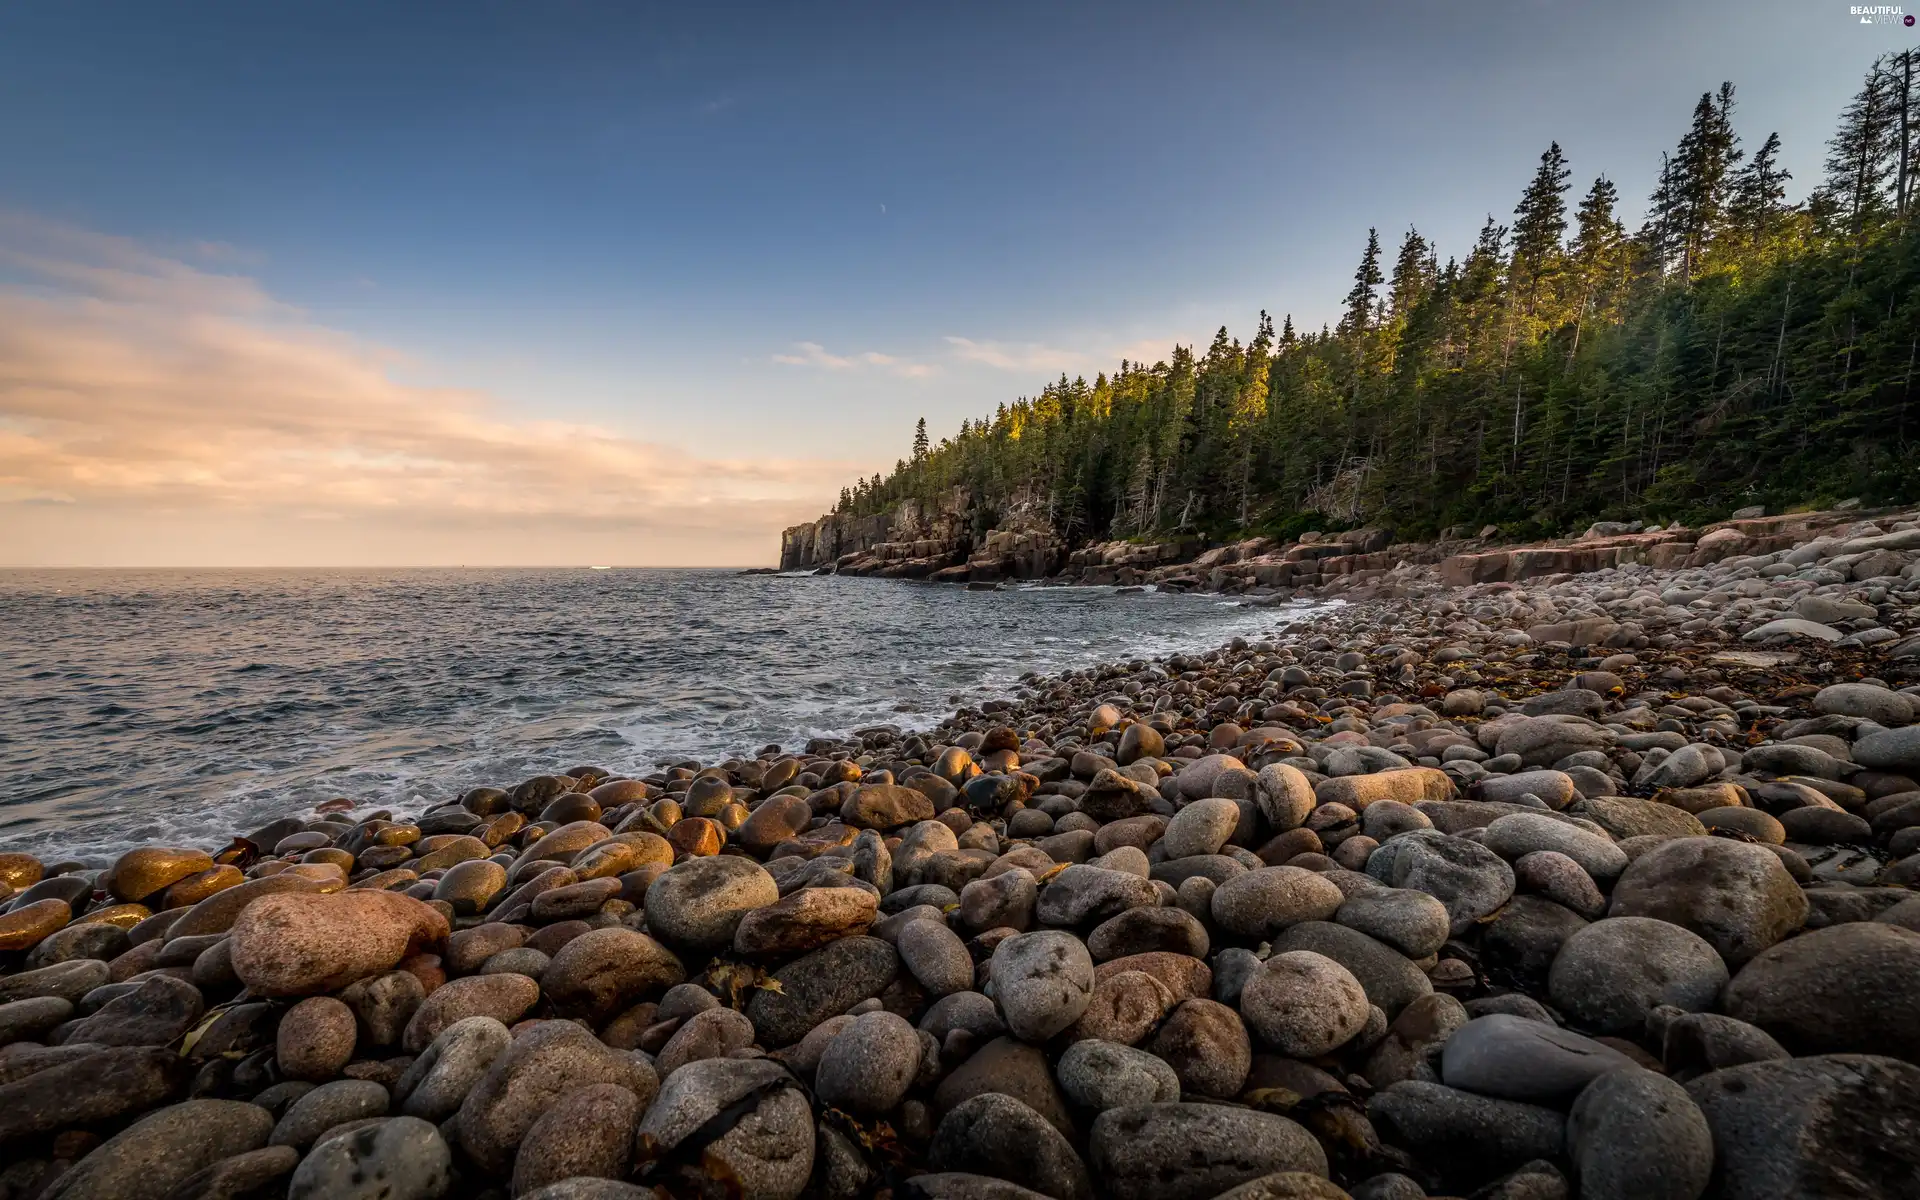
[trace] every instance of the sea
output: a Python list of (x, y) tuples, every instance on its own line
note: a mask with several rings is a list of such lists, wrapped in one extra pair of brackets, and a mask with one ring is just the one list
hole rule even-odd
[(476, 787), (584, 765), (640, 774), (672, 761), (717, 759), (885, 723), (924, 729), (960, 705), (1011, 694), (1020, 675), (1211, 648), (1237, 636), (1267, 636), (1301, 610), (1248, 606), (1226, 597), (1101, 588), (1011, 587), (990, 591), (904, 581), (671, 569), (0, 571), (0, 848), (95, 863), (141, 844), (214, 845), (275, 818), (342, 796), (361, 808), (416, 809)]

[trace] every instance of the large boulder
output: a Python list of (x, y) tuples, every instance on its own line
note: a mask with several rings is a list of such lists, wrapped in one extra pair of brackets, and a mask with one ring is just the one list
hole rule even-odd
[(1888, 1057), (1848, 1054), (1755, 1062), (1703, 1074), (1685, 1088), (1706, 1119), (1717, 1154), (1716, 1200), (1833, 1200), (1838, 1197), (1907, 1197), (1920, 1195), (1920, 1067)]
[(1880, 1053), (1920, 1063), (1920, 933), (1881, 922), (1853, 922), (1807, 932), (1771, 947), (1746, 964), (1726, 989), (1725, 1013), (1765, 1030), (1795, 1054)]
[(1094, 1121), (1088, 1153), (1103, 1196), (1121, 1200), (1209, 1200), (1232, 1187), (1277, 1171), (1301, 1171), (1324, 1178), (1329, 1170), (1325, 1153), (1310, 1133), (1285, 1117), (1245, 1109), (1193, 1104), (1153, 1104), (1109, 1109)]
[(244, 908), (232, 925), (230, 955), (233, 971), (255, 996), (294, 996), (336, 991), (360, 979), (388, 971), (408, 955), (445, 941), (450, 931), (447, 918), (431, 906), (398, 892), (358, 890), (331, 894), (283, 893), (262, 896)]
[(1650, 917), (1688, 928), (1709, 942), (1729, 965), (1739, 966), (1802, 927), (1809, 911), (1807, 897), (1776, 855), (1763, 847), (1720, 838), (1680, 838), (1655, 847), (1632, 862), (1615, 885), (1609, 915)]

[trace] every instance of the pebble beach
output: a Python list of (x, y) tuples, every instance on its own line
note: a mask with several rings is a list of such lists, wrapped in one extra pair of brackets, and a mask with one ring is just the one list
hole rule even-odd
[(955, 1200), (1482, 1200), (1914, 1197), (1920, 1185), (1920, 513), (1856, 514), (1690, 566), (1629, 561), (1507, 582), (1465, 582), (1434, 564), (1371, 572), (1366, 590), (1215, 649), (1041, 675), (929, 728), (887, 725), (624, 776), (570, 761), (525, 779), (484, 779), (414, 812), (330, 799), (208, 845), (144, 845), (105, 863), (0, 851), (0, 1200), (832, 1198)]

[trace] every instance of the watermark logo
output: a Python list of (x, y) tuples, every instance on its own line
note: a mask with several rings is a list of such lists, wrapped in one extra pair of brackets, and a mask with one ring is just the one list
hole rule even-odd
[(1913, 26), (1915, 17), (1904, 13), (1902, 6), (1896, 5), (1852, 5), (1849, 9), (1850, 15), (1863, 25), (1900, 25)]

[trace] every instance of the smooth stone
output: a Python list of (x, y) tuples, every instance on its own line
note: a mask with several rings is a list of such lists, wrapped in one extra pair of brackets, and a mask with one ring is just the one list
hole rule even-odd
[(301, 1157), (298, 1151), (290, 1147), (263, 1147), (256, 1150), (223, 1158), (191, 1176), (172, 1193), (173, 1200), (242, 1200), (263, 1194), (269, 1186), (287, 1175), (297, 1166)]
[(1483, 844), (1504, 858), (1515, 860), (1537, 851), (1555, 851), (1573, 859), (1590, 876), (1602, 883), (1614, 880), (1628, 865), (1627, 854), (1611, 841), (1559, 819), (1542, 814), (1515, 813), (1499, 818), (1487, 826), (1483, 835)]
[(919, 1033), (905, 1019), (885, 1011), (858, 1015), (830, 1041), (815, 1071), (815, 1092), (824, 1103), (857, 1113), (875, 1115), (891, 1111), (905, 1096), (921, 1066), (922, 1046)]
[(1573, 1162), (1583, 1200), (1699, 1200), (1708, 1187), (1715, 1161), (1714, 1140), (1705, 1118), (1681, 1085), (1653, 1071), (1634, 1069), (1614, 1072), (1597, 1078), (1579, 1093), (1569, 1115), (1566, 1132), (1568, 1156)]
[(778, 884), (757, 861), (730, 855), (712, 855), (679, 862), (655, 880), (647, 889), (645, 908), (649, 931), (668, 945), (696, 951), (717, 951), (730, 945), (744, 916), (750, 911), (780, 901)]
[(1288, 1171), (1272, 1173), (1250, 1181), (1221, 1194), (1216, 1200), (1352, 1200), (1352, 1195), (1324, 1178), (1305, 1172)]
[(1881, 1053), (1920, 1063), (1920, 933), (1882, 922), (1857, 922), (1806, 932), (1771, 947), (1744, 965), (1725, 990), (1724, 1013), (1762, 1029), (1795, 1054)]
[(453, 980), (429, 994), (416, 1010), (403, 1033), (402, 1048), (410, 1053), (421, 1053), (444, 1031), (460, 1021), (479, 1016), (490, 1017), (506, 1025), (516, 1023), (541, 997), (541, 987), (536, 981), (517, 974), (494, 974)]
[(513, 1195), (521, 1196), (549, 1185), (576, 1178), (625, 1179), (635, 1152), (635, 1131), (643, 1110), (638, 1097), (628, 1088), (614, 1084), (595, 1084), (566, 1091), (528, 1130), (515, 1157), (512, 1180)]
[(1012, 1182), (1058, 1200), (1092, 1200), (1094, 1189), (1086, 1166), (1067, 1139), (1036, 1111), (1012, 1097), (990, 1092), (971, 1097), (949, 1109), (940, 1121), (927, 1152), (927, 1165), (936, 1172), (965, 1169)]
[(1365, 991), (1367, 1000), (1382, 1009), (1390, 1021), (1410, 1002), (1433, 991), (1433, 985), (1427, 975), (1399, 952), (1359, 931), (1326, 922), (1306, 922), (1288, 930), (1273, 942), (1274, 952), (1309, 951), (1330, 958), (1351, 973)]
[(406, 1028), (425, 998), (425, 986), (412, 971), (397, 970), (358, 981), (339, 993), (339, 997), (354, 1013), (361, 1042), (370, 1047), (400, 1046)]
[(1268, 958), (1242, 988), (1239, 1007), (1247, 1025), (1264, 1044), (1291, 1057), (1310, 1058), (1330, 1052), (1352, 1040), (1366, 1026), (1370, 1001), (1359, 980), (1345, 967), (1330, 957), (1307, 951), (1281, 951)]
[(1444, 905), (1431, 895), (1417, 890), (1380, 888), (1347, 896), (1333, 915), (1333, 922), (1367, 935), (1391, 947), (1409, 958), (1421, 958), (1438, 952), (1449, 936), (1451, 917)]
[(1516, 895), (1482, 930), (1481, 947), (1484, 964), (1509, 981), (1539, 992), (1545, 990), (1552, 965), (1565, 941), (1590, 923), (1578, 913), (1546, 898), (1532, 895)]
[(600, 1025), (649, 994), (684, 982), (687, 969), (670, 949), (646, 935), (620, 925), (589, 930), (568, 941), (555, 952), (539, 981), (540, 992), (553, 1005), (557, 1015), (581, 1017)]
[(1411, 1080), (1395, 1084), (1371, 1098), (1366, 1109), (1381, 1138), (1410, 1152), (1422, 1165), (1437, 1169), (1442, 1176), (1466, 1185), (1484, 1182), (1530, 1160), (1559, 1158), (1563, 1148), (1565, 1119), (1559, 1112), (1536, 1105), (1488, 1097), (1425, 1081)]
[(742, 1014), (730, 1008), (716, 1007), (687, 1017), (655, 1057), (654, 1066), (658, 1075), (663, 1078), (690, 1062), (723, 1057), (752, 1045), (754, 1032), (751, 1022)]
[(273, 1129), (273, 1118), (262, 1108), (233, 1100), (198, 1099), (165, 1107), (145, 1116), (89, 1152), (42, 1194), (45, 1200), (167, 1200), (184, 1182), (222, 1159), (260, 1149)]
[(1376, 849), (1366, 862), (1366, 873), (1394, 888), (1409, 888), (1432, 895), (1446, 907), (1451, 919), (1450, 933), (1457, 937), (1472, 927), (1477, 920), (1498, 910), (1513, 894), (1514, 876), (1509, 864), (1492, 851), (1472, 841), (1429, 829), (1396, 836)]
[(1075, 863), (1053, 877), (1039, 891), (1035, 914), (1041, 924), (1059, 927), (1075, 927), (1106, 920), (1127, 909), (1158, 906), (1159, 894), (1152, 882), (1129, 873)]
[(933, 1096), (933, 1113), (937, 1119), (972, 1097), (989, 1092), (1009, 1095), (1041, 1115), (1071, 1141), (1077, 1136), (1067, 1101), (1056, 1082), (1044, 1052), (1038, 1047), (1007, 1037), (997, 1037), (978, 1049), (940, 1082)]
[(199, 990), (189, 983), (169, 975), (154, 974), (68, 1028), (63, 1039), (72, 1044), (88, 1043), (107, 1046), (164, 1046), (187, 1032), (200, 1020), (206, 1006)]
[(1179, 908), (1140, 908), (1126, 911), (1099, 925), (1087, 937), (1086, 944), (1094, 961), (1101, 962), (1142, 953), (1171, 952), (1204, 959), (1210, 950), (1210, 941), (1205, 926), (1192, 914)]
[(1214, 891), (1211, 902), (1212, 916), (1221, 928), (1245, 938), (1269, 939), (1290, 927), (1306, 921), (1324, 921), (1332, 917), (1346, 899), (1340, 889), (1315, 872), (1292, 866), (1277, 866), (1247, 872), (1221, 883)]
[(1847, 1054), (1758, 1062), (1707, 1073), (1686, 1084), (1686, 1091), (1705, 1117), (1717, 1154), (1715, 1200), (1832, 1200), (1836, 1197), (1903, 1197), (1920, 1195), (1920, 1067), (1889, 1057)]
[(1101, 978), (1097, 973), (1094, 989), (1086, 1009), (1065, 1034), (1072, 1039), (1096, 1039), (1133, 1047), (1182, 1001), (1164, 982), (1145, 971), (1119, 971)]
[(1634, 1066), (1633, 1060), (1616, 1049), (1556, 1026), (1514, 1015), (1496, 1014), (1472, 1018), (1447, 1039), (1440, 1060), (1441, 1077), (1447, 1086), (1507, 1100), (1550, 1103), (1567, 1100), (1601, 1074)]
[(390, 1103), (389, 1091), (379, 1083), (366, 1080), (345, 1079), (324, 1084), (303, 1095), (290, 1106), (273, 1129), (269, 1144), (302, 1147), (310, 1145), (324, 1132), (342, 1123), (363, 1118), (386, 1116)]
[[(506, 1172), (517, 1147), (533, 1124), (566, 1092), (586, 1085), (610, 1083), (630, 1088), (643, 1102), (651, 1100), (659, 1084), (651, 1067), (606, 1046), (585, 1029), (568, 1021), (544, 1021), (516, 1037), (494, 1060), (463, 1100), (456, 1117), (460, 1145), (483, 1170)], [(683, 1075), (704, 1064), (695, 1064), (675, 1074)]]
[(1193, 1104), (1151, 1104), (1108, 1109), (1095, 1119), (1089, 1142), (1089, 1160), (1104, 1195), (1119, 1200), (1208, 1200), (1231, 1188), (1277, 1171), (1292, 1170), (1325, 1177), (1328, 1170), (1325, 1152), (1305, 1129), (1282, 1116), (1245, 1109)]
[(866, 932), (876, 919), (879, 900), (872, 892), (850, 887), (809, 887), (795, 892), (771, 904), (748, 911), (739, 922), (733, 938), (734, 951), (751, 956), (788, 957), (811, 951), (841, 937)]
[(993, 952), (990, 967), (995, 999), (1010, 1032), (1026, 1041), (1043, 1042), (1073, 1024), (1089, 1006), (1094, 988), (1094, 966), (1085, 944), (1070, 933), (1049, 930), (1015, 935), (1000, 942)]
[[(293, 996), (335, 991), (362, 978), (391, 970), (403, 959), (427, 946), (444, 942), (450, 932), (447, 917), (410, 896), (386, 891), (349, 891), (330, 894), (284, 893), (262, 896), (243, 910), (232, 925), (230, 953), (233, 971), (255, 997)], [(178, 924), (169, 940), (181, 936)]]
[(1060, 1087), (1076, 1105), (1097, 1112), (1134, 1105), (1177, 1102), (1180, 1096), (1182, 1082), (1172, 1066), (1158, 1056), (1117, 1043), (1088, 1039), (1073, 1043), (1060, 1057), (1055, 1071)]
[(493, 1017), (475, 1016), (457, 1022), (442, 1030), (416, 1058), (393, 1088), (393, 1098), (402, 1113), (438, 1123), (457, 1112), (464, 1099), (513, 1039), (506, 1025)]
[(43, 996), (0, 1004), (0, 1047), (16, 1042), (37, 1039), (70, 1018), (75, 1009), (73, 1003), (58, 996)]
[(0, 1085), (0, 1143), (80, 1125), (102, 1122), (156, 1105), (173, 1091), (180, 1065), (178, 1053), (160, 1046), (113, 1047), (90, 1053), (72, 1052), (27, 1076)]
[(1729, 977), (1726, 965), (1708, 941), (1680, 926), (1647, 917), (1617, 917), (1598, 921), (1576, 931), (1562, 944), (1549, 973), (1549, 993), (1554, 1004), (1575, 1023), (1602, 1033), (1638, 1037), (1653, 1009), (1665, 1004), (1688, 1012), (1708, 1012), (1716, 1006)]
[(856, 1004), (880, 994), (899, 974), (899, 957), (893, 946), (876, 937), (855, 936), (839, 939), (778, 969), (774, 974), (782, 990), (756, 989), (745, 1010), (764, 1047), (777, 1048), (797, 1042), (824, 1019), (846, 1012)]
[(316, 996), (301, 1001), (286, 1012), (280, 1021), (276, 1034), (276, 1061), (284, 1078), (323, 1081), (333, 1078), (351, 1061), (358, 1036), (357, 1022), (352, 1009), (334, 997)]
[(1242, 818), (1241, 805), (1234, 800), (1221, 798), (1207, 798), (1194, 801), (1179, 810), (1168, 823), (1161, 842), (1166, 859), (1175, 859), (1196, 855), (1210, 855), (1219, 853), (1233, 835)]
[(1247, 1030), (1236, 1010), (1213, 1000), (1195, 998), (1183, 1002), (1164, 1020), (1148, 1047), (1152, 1053), (1173, 1067), (1184, 1092), (1221, 1099), (1231, 1099), (1239, 1094), (1251, 1068), (1252, 1050)]
[(17, 1000), (54, 996), (76, 1003), (89, 992), (110, 982), (110, 969), (107, 964), (97, 960), (84, 959), (71, 961), (0, 977), (0, 1003), (9, 1003)]
[(1804, 893), (1776, 854), (1764, 848), (1719, 838), (1681, 838), (1659, 846), (1636, 859), (1621, 876), (1613, 890), (1609, 915), (1652, 917), (1690, 929), (1711, 944), (1729, 966), (1737, 967), (1804, 925), (1810, 907)]
[(684, 1140), (726, 1110), (758, 1093), (759, 1101), (726, 1132), (703, 1147), (699, 1159), (653, 1182), (672, 1183), (683, 1172), (695, 1186), (724, 1172), (739, 1189), (738, 1194), (758, 1200), (793, 1200), (805, 1189), (814, 1167), (816, 1129), (808, 1102), (781, 1065), (769, 1059), (713, 1059), (687, 1065), (666, 1082), (638, 1125), (636, 1167), (666, 1157)]
[(288, 1190), (288, 1200), (436, 1200), (448, 1192), (452, 1179), (452, 1152), (436, 1126), (414, 1116), (400, 1116), (372, 1123), (347, 1135), (327, 1138), (313, 1149), (294, 1171)]
[(932, 998), (971, 990), (974, 980), (974, 964), (963, 940), (942, 922), (928, 920), (910, 923), (894, 941), (902, 963)]

